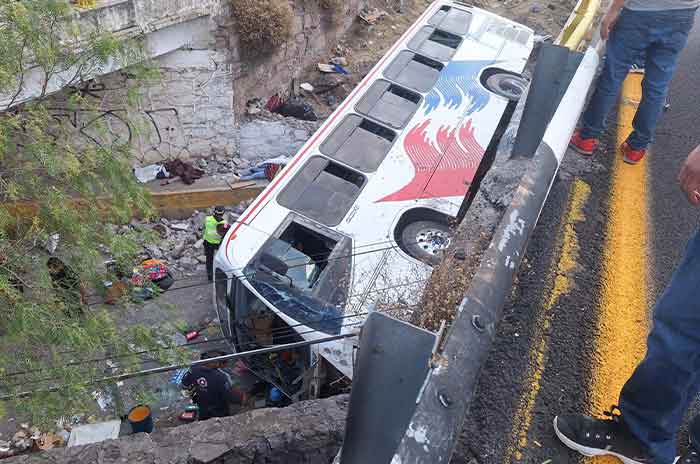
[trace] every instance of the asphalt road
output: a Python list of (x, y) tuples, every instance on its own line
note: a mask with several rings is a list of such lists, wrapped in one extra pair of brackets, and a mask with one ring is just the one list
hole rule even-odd
[(610, 460), (585, 461), (562, 446), (554, 436), (551, 423), (557, 413), (579, 411), (595, 414), (617, 402), (617, 391), (643, 354), (650, 307), (668, 282), (700, 215), (689, 206), (677, 187), (676, 176), (688, 152), (700, 141), (697, 123), (700, 110), (700, 25), (696, 25), (670, 89), (670, 110), (664, 114), (651, 154), (645, 164), (635, 167), (623, 166), (616, 159), (616, 146), (624, 129), (616, 116), (611, 116), (611, 129), (602, 149), (590, 160), (571, 152), (567, 156), (530, 244), (493, 350), (487, 362), (453, 462), (472, 464), (618, 462)]

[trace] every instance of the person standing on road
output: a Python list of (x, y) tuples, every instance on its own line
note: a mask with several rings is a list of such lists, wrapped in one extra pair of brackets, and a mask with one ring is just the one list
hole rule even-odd
[(657, 123), (665, 105), (668, 86), (673, 76), (680, 53), (686, 45), (700, 0), (614, 0), (602, 23), (601, 37), (608, 41), (605, 62), (594, 93), (583, 116), (582, 127), (574, 133), (570, 143), (571, 148), (583, 155), (592, 155), (599, 144), (599, 140), (605, 130), (605, 120), (617, 100), (622, 84), (633, 64), (642, 58), (645, 71), (641, 101), (633, 122), (633, 131), (621, 148), (624, 161), (634, 165), (644, 158), (648, 145), (652, 142)]
[[(653, 311), (653, 327), (648, 339), (646, 356), (622, 389), (619, 400), (619, 407), (613, 406), (607, 414), (611, 419), (598, 419), (579, 414), (560, 415), (554, 418), (554, 428), (558, 437), (566, 446), (588, 456), (609, 455), (618, 457), (626, 464), (644, 463), (665, 464), (677, 463), (700, 464), (700, 435), (697, 431), (700, 423), (697, 417), (691, 428), (691, 447), (681, 458), (676, 458), (676, 435), (685, 414), (700, 390), (700, 229), (690, 241), (683, 260)], [(700, 205), (700, 145), (689, 156), (680, 173), (679, 182), (690, 203), (696, 206)]]
[(206, 269), (209, 282), (213, 281), (213, 258), (221, 243), (224, 234), (221, 226), (226, 226), (227, 224), (224, 218), (224, 210), (223, 206), (216, 206), (212, 216), (206, 216), (204, 223), (203, 242), (206, 258)]

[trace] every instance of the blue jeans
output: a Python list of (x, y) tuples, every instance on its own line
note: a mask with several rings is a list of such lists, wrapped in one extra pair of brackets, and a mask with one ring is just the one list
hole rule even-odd
[(700, 232), (696, 232), (688, 245), (683, 261), (676, 271), (669, 285), (657, 303), (653, 315), (653, 327), (647, 342), (647, 352), (645, 358), (624, 386), (620, 398), (620, 409), (625, 422), (635, 436), (647, 446), (656, 459), (656, 464), (671, 464), (676, 456), (676, 433), (690, 404), (700, 389)]
[(633, 122), (634, 131), (627, 140), (632, 149), (644, 149), (651, 143), (658, 120), (663, 110), (669, 84), (675, 70), (680, 53), (686, 45), (689, 33), (693, 25), (695, 14), (695, 9), (652, 11), (636, 11), (623, 9), (607, 43), (606, 59), (594, 94), (584, 115), (581, 135), (585, 138), (600, 138), (605, 130), (605, 119), (616, 102), (622, 84), (633, 64), (642, 59), (645, 70), (642, 99)]

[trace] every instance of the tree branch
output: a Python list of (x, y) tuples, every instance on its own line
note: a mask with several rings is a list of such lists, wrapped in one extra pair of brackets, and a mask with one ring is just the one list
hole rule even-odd
[(20, 69), (20, 72), (18, 88), (16, 92), (13, 96), (8, 104), (5, 109), (8, 109), (12, 107), (23, 90), (24, 86), (23, 86), (25, 75), (24, 60), (24, 56), (27, 44), (28, 38), (24, 37), (20, 53), (18, 65), (18, 69)]

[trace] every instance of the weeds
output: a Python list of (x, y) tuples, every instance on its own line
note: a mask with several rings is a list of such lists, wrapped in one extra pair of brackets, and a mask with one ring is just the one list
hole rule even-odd
[(244, 46), (252, 48), (256, 51), (269, 52), (285, 43), (291, 37), (294, 14), (288, 0), (232, 0), (233, 13), (237, 22), (240, 39)]

